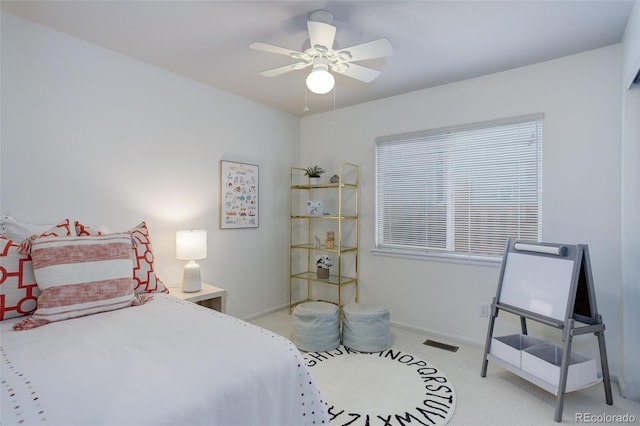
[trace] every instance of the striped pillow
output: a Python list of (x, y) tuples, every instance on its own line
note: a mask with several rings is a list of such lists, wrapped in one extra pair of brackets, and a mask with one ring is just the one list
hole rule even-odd
[(133, 291), (132, 276), (132, 242), (131, 235), (127, 233), (99, 236), (79, 237), (37, 238), (32, 245), (31, 254), (36, 281), (41, 292), (33, 319), (47, 322), (58, 321), (118, 309), (136, 304), (137, 300)]

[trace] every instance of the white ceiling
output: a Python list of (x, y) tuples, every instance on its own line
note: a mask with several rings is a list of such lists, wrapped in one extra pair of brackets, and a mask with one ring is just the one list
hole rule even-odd
[(304, 80), (310, 69), (295, 71), (273, 78), (258, 76), (260, 71), (297, 62), (284, 56), (248, 49), (250, 43), (260, 41), (300, 51), (308, 38), (306, 23), (310, 13), (319, 9), (329, 10), (334, 16), (337, 47), (344, 47), (384, 37), (391, 42), (394, 52), (392, 57), (359, 62), (364, 65), (381, 70), (381, 75), (369, 85), (340, 75), (336, 76), (335, 104), (338, 108), (535, 63), (617, 43), (621, 40), (634, 0), (514, 0), (492, 1), (477, 0), (379, 1), (184, 1), (124, 1), (1, 0), (0, 7), (7, 12), (221, 89), (300, 116), (334, 109), (333, 91), (326, 95), (307, 94), (308, 112), (303, 111), (305, 104)]

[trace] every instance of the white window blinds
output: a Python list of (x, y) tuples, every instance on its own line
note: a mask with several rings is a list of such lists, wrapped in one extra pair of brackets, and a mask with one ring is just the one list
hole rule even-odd
[(541, 237), (541, 186), (542, 116), (529, 117), (505, 121), (378, 138), (376, 142), (376, 248), (384, 250), (435, 253), (447, 253), (469, 256), (502, 256), (508, 238), (518, 238), (539, 241)]

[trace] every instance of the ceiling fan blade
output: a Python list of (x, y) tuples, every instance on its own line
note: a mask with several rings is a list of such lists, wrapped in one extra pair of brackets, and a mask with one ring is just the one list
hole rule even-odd
[(310, 39), (311, 48), (319, 45), (325, 47), (329, 50), (332, 49), (334, 41), (336, 31), (336, 27), (326, 23), (313, 21), (308, 21), (307, 23)]
[(344, 69), (337, 68), (331, 68), (334, 72), (368, 83), (372, 81), (378, 77), (381, 73), (380, 71), (370, 68), (362, 66), (357, 64), (350, 63), (348, 64), (344, 64)]
[(379, 39), (364, 43), (341, 49), (337, 52), (340, 57), (344, 53), (348, 53), (349, 59), (343, 59), (343, 62), (347, 62), (358, 61), (377, 58), (391, 56), (393, 52), (390, 42), (384, 38)]
[(255, 42), (249, 45), (251, 49), (280, 54), (292, 57), (297, 59), (301, 59), (305, 54), (302, 52), (295, 51), (290, 49), (277, 46), (261, 42)]
[(266, 77), (274, 77), (285, 73), (291, 71), (304, 69), (312, 64), (308, 62), (300, 62), (298, 63), (292, 64), (272, 69), (260, 72), (259, 74)]

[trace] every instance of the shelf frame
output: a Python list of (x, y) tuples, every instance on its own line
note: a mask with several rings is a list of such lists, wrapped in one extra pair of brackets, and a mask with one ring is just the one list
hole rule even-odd
[[(353, 302), (358, 303), (358, 252), (359, 230), (358, 225), (359, 185), (359, 166), (353, 163), (345, 162), (338, 162), (338, 182), (331, 182), (311, 184), (310, 179), (303, 177), (305, 169), (291, 166), (289, 180), (290, 191), (289, 204), (290, 225), (289, 232), (289, 310), (291, 314), (296, 305), (311, 300), (312, 287), (318, 285), (329, 285), (337, 288), (337, 300), (325, 300), (328, 302), (336, 304), (340, 309), (343, 305), (342, 288), (346, 286), (353, 286)], [(328, 194), (337, 202), (337, 213), (312, 216), (301, 214), (295, 210), (294, 201), (294, 195), (301, 192), (306, 194), (306, 200), (315, 199), (312, 195), (321, 193)], [(315, 262), (312, 258), (312, 253), (328, 253), (336, 255), (337, 274), (332, 274), (328, 279), (318, 279), (315, 271), (311, 270)], [(335, 243), (333, 248), (325, 248), (322, 244), (314, 243), (312, 232), (313, 225), (324, 223), (334, 223), (337, 228)], [(302, 271), (294, 267), (293, 256), (296, 251), (306, 252), (306, 258), (307, 270)], [(302, 300), (293, 300), (294, 284), (303, 291), (306, 283), (306, 297)], [(350, 241), (343, 245), (344, 226), (349, 226), (352, 233)], [(298, 235), (294, 237), (294, 225), (306, 229), (306, 240)], [(343, 271), (343, 262), (353, 261), (350, 265), (353, 274), (346, 275)], [(352, 199), (347, 207), (344, 203), (344, 197), (348, 192)], [(344, 209), (349, 206), (349, 210)]]

